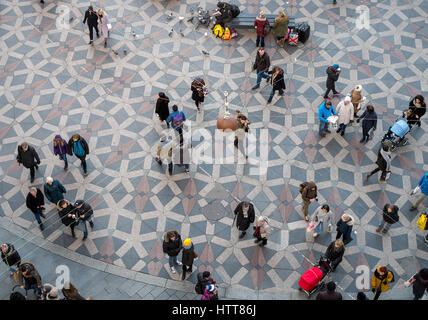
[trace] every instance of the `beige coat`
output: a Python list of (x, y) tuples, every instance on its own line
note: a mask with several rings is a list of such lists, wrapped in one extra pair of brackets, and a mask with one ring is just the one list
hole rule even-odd
[(346, 105), (344, 100), (343, 100), (337, 105), (336, 110), (336, 112), (339, 118), (338, 119), (338, 124), (346, 124), (346, 125), (350, 123), (350, 120), (354, 120), (354, 110), (353, 105), (351, 102)]
[(356, 114), (357, 113), (359, 109), (358, 107), (361, 102), (362, 102), (362, 98), (361, 91), (356, 91), (354, 88), (351, 92), (351, 101), (353, 105), (354, 109), (354, 113)]
[(271, 229), (270, 225), (268, 223), (268, 218), (265, 217), (263, 221), (261, 222), (260, 223), (257, 219), (256, 226), (260, 226), (260, 236), (267, 239), (270, 235)]

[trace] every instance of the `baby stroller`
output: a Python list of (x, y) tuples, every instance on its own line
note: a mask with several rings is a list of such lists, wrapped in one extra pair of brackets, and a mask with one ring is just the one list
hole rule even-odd
[(319, 290), (325, 287), (325, 280), (327, 276), (332, 270), (329, 260), (322, 255), (319, 260), (317, 265), (307, 270), (301, 277), (299, 281), (299, 286), (300, 286), (299, 290), (305, 292), (308, 297)]
[(383, 145), (386, 145), (390, 147), (391, 151), (394, 151), (397, 147), (407, 145), (408, 141), (405, 137), (405, 136), (410, 130), (410, 128), (406, 121), (401, 119), (395, 122), (392, 127), (390, 127), (385, 135), (381, 141)]

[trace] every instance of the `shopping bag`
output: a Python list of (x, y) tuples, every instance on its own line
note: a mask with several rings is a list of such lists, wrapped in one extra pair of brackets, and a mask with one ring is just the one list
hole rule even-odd
[(421, 230), (426, 230), (427, 228), (427, 219), (428, 221), (427, 214), (425, 213), (421, 213), (421, 214), (416, 223), (417, 223), (417, 224)]

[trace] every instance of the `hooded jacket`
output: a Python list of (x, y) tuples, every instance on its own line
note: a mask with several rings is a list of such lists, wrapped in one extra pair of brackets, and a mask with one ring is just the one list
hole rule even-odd
[(328, 67), (326, 71), (327, 75), (326, 87), (329, 88), (333, 88), (334, 86), (334, 82), (336, 82), (338, 80), (339, 76), (339, 72), (331, 66), (329, 67)]
[(34, 214), (37, 213), (38, 209), (39, 206), (43, 206), (45, 204), (44, 201), (44, 197), (40, 189), (37, 188), (37, 190), (36, 197), (35, 197), (29, 192), (26, 198), (26, 205)]
[(168, 97), (166, 96), (164, 97), (159, 97), (156, 103), (155, 113), (157, 113), (158, 114), (161, 121), (163, 121), (167, 119), (170, 113), (169, 110), (168, 105), (170, 101)]
[[(93, 210), (91, 206), (87, 203), (82, 200), (77, 200), (74, 205), (77, 213), (81, 221), (87, 221), (93, 214)], [(81, 204), (83, 204), (81, 208), (76, 208)]]
[(279, 37), (285, 37), (288, 33), (289, 16), (287, 15), (283, 16), (285, 17), (278, 16), (280, 17), (275, 18), (274, 22), (273, 29), (274, 36)]
[[(30, 285), (35, 285), (35, 284), (39, 287), (41, 287), (42, 283), (41, 282), (41, 278), (36, 268), (33, 263), (27, 262), (23, 262), (18, 269), (18, 282), (20, 286), (24, 285), (24, 281)], [(25, 265), (29, 266), (31, 271), (26, 276), (22, 273), (21, 268)]]
[(182, 264), (186, 266), (192, 266), (195, 258), (195, 255), (194, 246), (192, 242), (190, 249), (187, 249), (183, 247), (182, 256)]
[(264, 16), (265, 17), (257, 16), (255, 20), (254, 25), (256, 28), (257, 35), (261, 37), (265, 37), (266, 36), (264, 33), (264, 26), (267, 25), (265, 24), (270, 25), (268, 19)]
[(259, 52), (258, 50), (257, 53), (255, 61), (253, 68), (257, 70), (259, 72), (267, 72), (270, 66), (270, 58), (266, 52), (265, 51), (262, 57)]
[[(86, 141), (83, 137), (79, 136), (79, 138), (76, 142), (76, 144), (79, 140), (85, 153), (85, 156), (89, 154), (89, 149), (88, 145)], [(68, 149), (69, 155), (71, 155), (72, 156), (74, 152), (74, 142), (73, 138), (71, 138), (68, 143), (69, 151)]]
[(381, 292), (385, 292), (389, 290), (390, 289), (389, 284), (389, 283), (394, 281), (394, 274), (390, 271), (389, 271), (385, 274), (382, 277), (379, 272), (380, 267), (378, 267), (375, 271), (372, 278), (371, 283), (371, 287), (377, 291), (379, 288)]
[[(309, 201), (317, 197), (317, 188), (316, 184), (312, 181), (310, 181), (307, 186), (303, 189), (302, 193), (302, 197), (303, 201)], [(313, 190), (311, 189), (316, 188)]]
[(275, 75), (273, 70), (269, 71), (268, 74), (272, 74), (272, 76), (269, 80), (273, 87), (273, 90), (285, 89), (286, 88), (284, 80), (284, 72), (281, 68), (279, 72), (277, 75)]
[(28, 147), (27, 151), (24, 151), (20, 144), (17, 150), (18, 150), (18, 154), (16, 160), (17, 158), (18, 163), (22, 163), (24, 167), (29, 168), (30, 168), (37, 164), (40, 164), (40, 159), (36, 151), (33, 147), (29, 146)]
[(413, 283), (413, 293), (416, 298), (420, 299), (424, 295), (425, 291), (428, 291), (428, 268), (425, 268), (421, 270), (414, 276), (415, 280)]
[[(58, 155), (67, 154), (69, 153), (69, 149), (68, 144), (65, 139), (63, 139), (60, 135), (56, 135), (54, 140), (53, 143), (53, 147), (54, 155)], [(55, 146), (55, 139), (60, 139), (59, 144), (58, 142)]]
[(335, 247), (335, 241), (333, 241), (328, 247), (325, 254), (326, 258), (330, 260), (333, 268), (337, 267), (337, 266), (342, 260), (345, 250), (344, 246), (343, 246), (338, 250), (336, 252)]
[(346, 222), (343, 221), (343, 214), (342, 216), (337, 223), (337, 231), (342, 233), (344, 239), (351, 239), (351, 234), (354, 222), (354, 220), (352, 216), (350, 216), (350, 220)]
[[(183, 247), (183, 245), (181, 240), (181, 236), (179, 234), (177, 230), (170, 230), (165, 233), (164, 237), (163, 246), (163, 252), (167, 254), (169, 255), (167, 256), (177, 256)], [(168, 238), (168, 233), (172, 231), (175, 235), (175, 239), (176, 240), (172, 241)]]
[(242, 202), (237, 205), (237, 206), (234, 211), (234, 214), (237, 215), (236, 218), (236, 225), (238, 229), (238, 230), (243, 231), (247, 230), (249, 228), (250, 224), (254, 222), (255, 218), (255, 213), (253, 204), (250, 203), (247, 212), (247, 217), (244, 217), (243, 210), (243, 202)]
[(1, 253), (1, 257), (4, 263), (9, 267), (20, 263), (21, 261), (21, 259), (19, 253), (17, 252), (12, 244), (7, 244), (8, 248), (8, 249), (4, 254), (2, 250)]
[(44, 193), (47, 199), (51, 202), (55, 204), (57, 204), (59, 200), (65, 199), (64, 198), (63, 194), (66, 193), (65, 187), (57, 180), (55, 178), (50, 186), (48, 183), (45, 183), (44, 188)]
[(74, 206), (67, 200), (65, 200), (67, 204), (67, 207), (65, 208), (61, 208), (57, 203), (58, 214), (62, 222), (65, 226), (71, 226), (76, 224), (77, 223), (77, 219), (72, 217), (69, 217), (68, 214), (71, 214), (76, 216), (77, 213)]
[(327, 118), (333, 115), (336, 115), (336, 113), (333, 106), (331, 104), (330, 108), (327, 108), (325, 102), (323, 102), (320, 106), (318, 110), (318, 116), (320, 121), (325, 123), (329, 123), (328, 122)]
[(393, 209), (391, 213), (388, 212), (388, 204), (385, 204), (384, 208), (383, 209), (383, 218), (387, 223), (392, 224), (393, 224), (399, 221), (399, 217), (398, 213), (399, 209), (395, 204), (393, 207)]

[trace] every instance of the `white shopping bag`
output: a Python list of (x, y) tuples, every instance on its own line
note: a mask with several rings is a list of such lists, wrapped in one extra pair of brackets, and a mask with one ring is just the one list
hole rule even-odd
[(420, 186), (419, 185), (415, 187), (416, 188), (412, 190), (410, 194), (411, 195), (413, 195), (419, 192), (420, 190)]
[(108, 23), (107, 25), (109, 31), (110, 29), (111, 31), (112, 27), (111, 23)]

